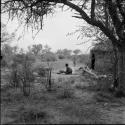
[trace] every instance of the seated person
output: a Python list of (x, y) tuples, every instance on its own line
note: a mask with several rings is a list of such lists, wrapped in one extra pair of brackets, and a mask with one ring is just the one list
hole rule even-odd
[(63, 73), (68, 74), (72, 74), (72, 69), (67, 65), (69, 64), (65, 64), (66, 68), (66, 71), (60, 70), (59, 73), (56, 74), (62, 74)]
[(65, 64), (66, 68), (65, 74), (72, 74), (72, 69), (67, 65), (69, 64)]

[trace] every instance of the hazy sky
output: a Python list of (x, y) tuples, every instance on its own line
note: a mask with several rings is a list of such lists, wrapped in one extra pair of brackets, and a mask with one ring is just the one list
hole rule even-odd
[[(41, 43), (43, 45), (48, 44), (52, 49), (52, 51), (56, 51), (58, 49), (65, 49), (63, 48), (72, 49), (70, 50), (78, 49), (82, 50), (83, 53), (87, 53), (90, 51), (87, 51), (90, 46), (91, 46), (91, 42), (89, 42), (85, 44), (81, 45), (76, 45), (87, 40), (87, 38), (77, 40), (77, 35), (66, 36), (68, 35), (66, 34), (74, 31), (79, 28), (80, 25), (85, 25), (85, 22), (82, 20), (71, 17), (73, 16), (73, 12), (68, 11), (62, 12), (60, 8), (53, 16), (48, 16), (44, 22), (44, 25), (43, 30), (40, 31), (37, 35), (33, 41), (32, 34), (32, 32), (31, 31), (27, 32), (25, 32), (25, 36), (18, 41), (14, 42), (13, 45), (16, 45), (22, 48), (26, 49), (29, 45)], [(18, 25), (17, 20), (12, 21), (14, 22), (9, 22), (7, 25), (7, 29), (10, 33), (14, 31), (17, 27)], [(20, 29), (17, 33), (16, 32), (17, 36), (21, 33), (22, 35), (22, 28), (20, 28)], [(7, 17), (3, 16), (5, 17), (2, 17), (2, 22), (6, 22)]]

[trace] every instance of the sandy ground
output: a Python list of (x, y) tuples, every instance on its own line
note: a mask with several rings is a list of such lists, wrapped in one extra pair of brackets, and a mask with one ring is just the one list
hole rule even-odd
[[(71, 86), (73, 86), (73, 97), (66, 98), (62, 98), (58, 95), (60, 95), (62, 91), (59, 87), (56, 91), (49, 92), (45, 91), (43, 87), (39, 83), (35, 83), (32, 92), (33, 94), (29, 97), (28, 98), (24, 97), (20, 94), (18, 90), (17, 91), (13, 90), (8, 90), (8, 95), (7, 95), (4, 91), (2, 95), (1, 112), (1, 124), (10, 123), (8, 124), (14, 123), (18, 124), (19, 123), (25, 123), (19, 118), (23, 115), (21, 113), (26, 110), (33, 110), (36, 112), (43, 112), (46, 114), (45, 117), (42, 117), (37, 120), (32, 122), (30, 121), (27, 123), (40, 123), (47, 124), (45, 123), (59, 124), (61, 123), (66, 124), (70, 123), (71, 124), (97, 124), (105, 123), (114, 124), (125, 124), (125, 100), (124, 98), (120, 99), (120, 101), (116, 99), (116, 101), (112, 102), (108, 101), (100, 102), (95, 99), (96, 92), (85, 89), (79, 89), (75, 88), (75, 84), (80, 84), (84, 86), (88, 85), (89, 84), (87, 79), (86, 81), (86, 77), (82, 77), (83, 81), (81, 81), (79, 75), (61, 75), (53, 74), (52, 77), (54, 81), (54, 85), (57, 87), (58, 86), (63, 86), (63, 82), (72, 83)], [(9, 95), (10, 93), (12, 97), (8, 99), (6, 96), (10, 96)]]

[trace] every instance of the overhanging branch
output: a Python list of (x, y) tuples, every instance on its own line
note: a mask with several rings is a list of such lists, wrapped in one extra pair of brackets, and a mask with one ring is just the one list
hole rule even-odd
[(106, 28), (103, 24), (104, 23), (100, 23), (102, 22), (96, 20), (92, 20), (83, 10), (76, 5), (68, 1), (64, 3), (66, 5), (70, 7), (80, 13), (81, 16), (87, 23), (92, 25), (95, 26), (99, 27), (102, 32), (112, 41), (114, 42), (114, 44), (120, 45), (120, 44), (110, 30), (111, 29)]
[[(74, 17), (82, 19), (86, 21), (87, 23), (100, 28), (101, 31), (112, 41), (116, 44), (118, 45), (120, 44), (109, 28), (106, 27), (101, 21), (97, 20), (93, 20), (95, 15), (95, 11), (94, 13), (95, 7), (95, 0), (92, 0), (91, 7), (92, 7), (91, 10), (91, 17), (89, 17), (85, 11), (77, 5), (73, 4), (75, 3), (70, 2), (70, 0), (41, 0), (31, 1), (29, 0), (29, 2), (27, 2), (28, 0), (27, 1), (23, 0), (8, 0), (14, 2), (16, 1), (21, 2), (22, 2), (23, 6), (25, 6), (27, 10), (27, 8), (33, 6), (37, 7), (38, 3), (39, 4), (44, 2), (47, 3), (47, 7), (53, 3), (63, 3), (63, 4), (68, 6), (72, 9), (76, 11), (81, 15), (79, 16), (72, 16)], [(38, 11), (36, 12), (41, 12), (39, 13), (43, 12), (44, 8), (45, 9), (45, 7), (42, 8), (41, 6), (41, 9), (43, 11)], [(112, 18), (114, 19), (114, 15), (115, 15), (117, 14), (113, 14)], [(113, 8), (110, 6), (109, 5), (110, 9), (115, 9)], [(36, 23), (38, 23), (38, 20), (35, 20)], [(116, 24), (117, 26), (119, 22), (117, 22)], [(46, 8), (46, 9), (50, 9), (48, 8)], [(35, 9), (38, 10), (37, 8)], [(38, 16), (40, 16), (39, 14)], [(46, 4), (45, 5), (46, 7)], [(116, 19), (117, 21), (117, 18)]]
[(78, 16), (71, 16), (77, 18), (82, 19), (82, 17)]
[(109, 15), (110, 13), (111, 18), (115, 28), (117, 34), (119, 38), (121, 38), (120, 34), (119, 30), (120, 32), (120, 28), (122, 24), (119, 18), (118, 19), (117, 10), (117, 6), (110, 0), (105, 0), (107, 5), (108, 5)]

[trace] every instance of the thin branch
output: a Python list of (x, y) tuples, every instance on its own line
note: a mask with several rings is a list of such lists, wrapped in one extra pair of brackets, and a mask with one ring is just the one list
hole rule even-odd
[[(33, 0), (36, 2), (29, 1), (29, 2), (25, 0), (11, 0), (12, 2), (12, 6), (11, 4), (10, 7), (11, 9), (11, 5), (12, 7), (16, 7), (17, 6), (15, 2), (17, 1), (18, 2), (22, 2), (23, 6), (24, 4), (25, 9), (23, 13), (22, 12), (22, 16), (26, 13), (29, 17), (29, 13), (25, 11), (28, 9), (32, 6), (37, 7), (34, 10), (32, 19), (30, 23), (38, 24), (36, 23), (38, 23), (38, 19), (39, 17), (49, 13), (53, 11), (51, 10), (53, 9), (49, 8), (52, 3), (63, 3), (63, 4), (68, 6), (72, 9), (78, 12), (81, 16), (80, 18), (81, 18), (87, 22), (89, 24), (100, 28), (100, 30), (104, 32), (106, 36), (110, 38), (113, 42), (115, 44), (120, 45), (120, 44), (113, 33), (110, 31), (112, 30), (106, 27), (105, 26), (100, 20), (95, 20), (91, 19), (93, 18), (93, 14), (96, 14), (92, 12), (91, 12), (92, 14), (92, 18), (90, 18), (86, 12), (81, 8), (77, 5), (73, 4), (75, 3), (70, 2), (70, 0)], [(110, 0), (106, 0), (104, 1), (108, 1), (109, 4), (110, 2), (109, 7), (110, 13), (108, 13), (112, 16), (113, 22), (115, 25), (115, 21), (116, 19), (116, 25), (118, 25), (119, 24), (119, 19), (117, 23), (117, 20), (117, 18), (114, 20), (114, 14), (116, 17), (116, 13), (114, 13), (112, 14), (111, 10), (114, 9), (115, 9), (113, 4), (113, 7), (111, 7), (112, 5)], [(45, 3), (45, 6), (41, 6), (41, 11), (38, 11), (39, 3)], [(16, 13), (12, 9), (10, 15), (12, 14), (12, 17), (14, 17)], [(93, 0), (93, 7), (92, 11), (95, 8), (94, 3), (95, 0)], [(87, 1), (89, 0), (84, 0)], [(9, 3), (8, 6), (9, 8)], [(77, 17), (79, 18), (78, 15)], [(46, 11), (43, 11), (44, 10)]]
[(78, 16), (71, 16), (77, 18), (82, 19), (82, 17)]
[(105, 2), (105, 25), (108, 29), (108, 27), (109, 18), (107, 8), (107, 4)]
[(91, 39), (88, 40), (83, 42), (82, 42), (78, 44), (75, 45), (82, 45), (88, 43)]
[(94, 20), (95, 16), (95, 0), (92, 0), (91, 5), (91, 19)]
[(120, 44), (112, 33), (110, 29), (106, 28), (102, 23), (103, 22), (101, 22), (98, 20), (99, 21), (95, 20), (93, 22), (93, 19), (92, 21), (90, 17), (89, 19), (89, 16), (80, 8), (76, 5), (68, 1), (64, 3), (66, 4), (64, 5), (66, 5), (72, 8), (78, 12), (79, 12), (81, 16), (87, 23), (92, 25), (95, 26), (99, 27), (101, 31), (102, 30), (106, 36), (114, 42), (114, 44), (120, 45)]
[(33, 35), (33, 41), (35, 39), (37, 35), (41, 30), (41, 28), (40, 28), (35, 35), (34, 37)]
[(94, 45), (90, 45), (92, 46), (89, 46), (85, 52), (86, 54), (90, 48), (93, 47), (94, 47)]

